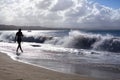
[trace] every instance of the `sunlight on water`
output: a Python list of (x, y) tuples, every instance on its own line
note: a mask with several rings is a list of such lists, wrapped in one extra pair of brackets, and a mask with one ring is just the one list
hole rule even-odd
[[(65, 35), (59, 36), (60, 32), (54, 31), (31, 31), (33, 32), (24, 31), (22, 32), (26, 35), (23, 37), (26, 37), (26, 42), (23, 42), (22, 43), (23, 53), (20, 52), (20, 56), (18, 56), (16, 55), (16, 51), (17, 43), (14, 43), (14, 39), (15, 33), (17, 31), (4, 32), (6, 31), (1, 31), (0, 34), (0, 40), (1, 38), (0, 47), (0, 51), (4, 53), (7, 53), (12, 59), (20, 61), (25, 62), (39, 66), (41, 66), (45, 68), (61, 72), (73, 74), (78, 74), (95, 77), (100, 78), (102, 77), (108, 79), (116, 79), (120, 78), (118, 73), (120, 73), (120, 55), (119, 51), (115, 46), (119, 47), (119, 38), (114, 36), (110, 35), (103, 36), (99, 34), (90, 34), (82, 32), (76, 31), (69, 32)], [(46, 40), (42, 43), (38, 42), (34, 42), (35, 41), (39, 40), (42, 38)], [(33, 42), (27, 42), (29, 39), (33, 40)], [(52, 36), (52, 38), (51, 38), (47, 36)], [(55, 36), (53, 37), (52, 35), (54, 34)]]

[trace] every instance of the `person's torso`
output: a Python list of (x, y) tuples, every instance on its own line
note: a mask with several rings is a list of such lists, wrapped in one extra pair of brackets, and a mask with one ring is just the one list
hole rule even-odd
[(23, 35), (22, 32), (17, 32), (16, 37), (17, 35), (17, 40), (21, 40)]

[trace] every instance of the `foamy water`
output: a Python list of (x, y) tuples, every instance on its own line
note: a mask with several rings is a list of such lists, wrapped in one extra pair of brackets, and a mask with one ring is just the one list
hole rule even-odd
[(81, 49), (81, 50), (69, 48), (56, 47), (51, 45), (45, 44), (47, 45), (35, 43), (22, 43), (22, 48), (23, 46), (24, 53), (20, 53), (22, 54), (19, 56), (16, 55), (16, 48), (17, 44), (15, 43), (0, 42), (0, 51), (8, 54), (12, 59), (20, 61), (25, 62), (39, 66), (56, 71), (63, 72), (63, 73), (78, 74), (100, 78), (103, 77), (101, 78), (116, 79), (114, 78), (118, 79), (119, 78), (120, 80), (119, 68), (120, 70), (120, 56), (118, 54), (114, 55), (111, 54), (106, 52), (100, 53), (102, 52), (97, 52), (89, 50), (85, 50)]
[(0, 46), (0, 51), (9, 55), (12, 59), (26, 63), (46, 68), (52, 70), (65, 73), (74, 74), (79, 74), (84, 76), (88, 76), (98, 78), (108, 79), (111, 80), (120, 79), (120, 50), (119, 48), (120, 40), (118, 36), (117, 37), (112, 35), (106, 34), (108, 35), (95, 34), (82, 32), (76, 31), (72, 31), (68, 32), (64, 31), (60, 32), (54, 31), (35, 31), (31, 32), (23, 31), (24, 35), (24, 41), (27, 41), (22, 43), (22, 47), (24, 52), (19, 56), (16, 55), (16, 51), (17, 43), (14, 43), (14, 39), (15, 33), (17, 31), (3, 31), (1, 32), (0, 33), (0, 41), (1, 39)]

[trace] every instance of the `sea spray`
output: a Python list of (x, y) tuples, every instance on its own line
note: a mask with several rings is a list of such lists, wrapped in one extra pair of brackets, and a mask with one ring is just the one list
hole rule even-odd
[[(44, 32), (38, 31), (27, 32), (23, 31), (24, 35), (24, 38), (26, 38), (26, 43), (25, 40), (22, 44), (22, 48), (24, 49), (24, 53), (20, 53), (22, 54), (20, 56), (16, 58), (16, 50), (17, 44), (15, 43), (10, 43), (11, 40), (13, 42), (16, 31), (8, 31), (7, 34), (4, 30), (2, 33), (0, 31), (0, 39), (3, 41), (9, 40), (7, 41), (9, 42), (0, 42), (0, 51), (3, 51), (11, 56), (13, 56), (13, 58), (21, 61), (27, 63), (25, 62), (49, 69), (61, 72), (67, 73), (80, 74), (88, 76), (97, 77), (103, 78), (104, 76), (107, 80), (114, 79), (120, 79), (120, 53), (119, 49), (120, 41), (119, 36), (115, 36), (108, 33), (108, 34), (95, 33), (91, 32), (87, 32), (75, 30), (71, 30), (73, 31), (55, 31), (57, 32), (51, 31), (50, 32), (42, 31)], [(43, 43), (39, 42), (39, 41), (41, 37), (48, 37), (50, 39), (45, 39), (43, 38), (44, 42)], [(61, 34), (65, 34), (66, 35), (61, 35)], [(31, 42), (28, 41), (31, 40)], [(38, 42), (36, 41), (37, 39), (38, 41)]]
[[(88, 32), (78, 31), (80, 30), (74, 30), (70, 31), (66, 30), (68, 31), (50, 31), (46, 32), (48, 31), (43, 32), (41, 31), (37, 31), (29, 32), (23, 31), (24, 36), (23, 38), (23, 42), (34, 42), (38, 43), (49, 44), (62, 47), (67, 48), (84, 49), (94, 50), (103, 51), (116, 52), (120, 52), (120, 38), (118, 36), (114, 36), (109, 34), (96, 34)], [(15, 37), (15, 33), (17, 32), (14, 31), (1, 31), (0, 34), (0, 41), (2, 41), (13, 42)], [(62, 36), (60, 35), (61, 33), (62, 35)]]
[(76, 31), (70, 31), (68, 36), (65, 36), (61, 38), (62, 37), (55, 38), (51, 39), (53, 40), (47, 41), (44, 43), (58, 45), (64, 47), (70, 48), (85, 49), (97, 50), (102, 51), (118, 52), (120, 52), (120, 38), (118, 37), (113, 36), (108, 34), (106, 35), (97, 34), (87, 33), (75, 30)]

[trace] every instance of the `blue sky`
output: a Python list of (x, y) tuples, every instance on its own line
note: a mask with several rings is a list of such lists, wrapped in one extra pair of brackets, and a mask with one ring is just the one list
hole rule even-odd
[(120, 8), (120, 0), (92, 0), (99, 3), (102, 5), (103, 5), (113, 8), (117, 9)]
[[(0, 0), (0, 24), (17, 25), (22, 25), (39, 26), (43, 26), (56, 28), (57, 27), (62, 28), (60, 27), (67, 28), (73, 28), (92, 29), (120, 29), (120, 0)], [(93, 2), (91, 5), (91, 1)], [(95, 4), (98, 3), (100, 4)]]

